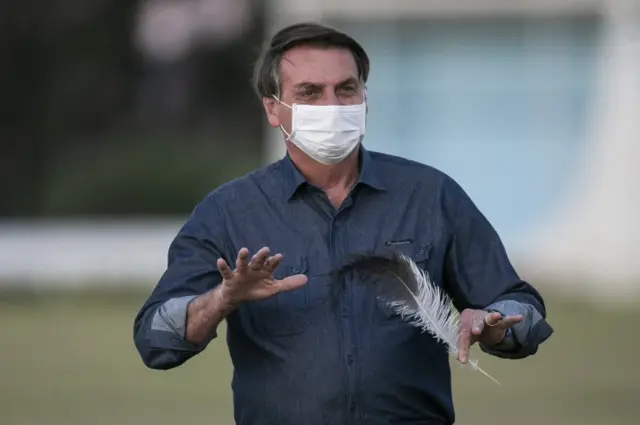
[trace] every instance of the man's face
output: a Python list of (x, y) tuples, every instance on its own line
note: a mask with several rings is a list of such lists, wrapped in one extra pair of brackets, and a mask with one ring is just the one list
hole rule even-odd
[[(352, 53), (348, 49), (308, 47), (301, 46), (290, 50), (284, 54), (280, 65), (281, 87), (280, 100), (288, 105), (296, 104), (323, 105), (350, 105), (363, 103), (364, 97), (364, 85), (358, 77), (357, 67)], [(282, 125), (287, 133), (291, 133), (291, 109), (272, 99), (265, 99), (264, 104), (270, 124), (275, 127)]]

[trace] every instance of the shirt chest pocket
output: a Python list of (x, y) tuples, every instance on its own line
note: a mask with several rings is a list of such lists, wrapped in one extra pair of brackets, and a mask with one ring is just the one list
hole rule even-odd
[(308, 259), (302, 255), (296, 257), (286, 257), (274, 273), (274, 278), (280, 280), (292, 275), (303, 274), (308, 275), (308, 282), (303, 286), (294, 290), (282, 292), (266, 299), (250, 302), (247, 307), (252, 325), (257, 331), (268, 336), (285, 336), (302, 334), (318, 316), (318, 307), (325, 304), (329, 296), (329, 290), (327, 278), (309, 276), (309, 268)]
[[(427, 273), (427, 277), (430, 277), (428, 273), (428, 264), (430, 259), (432, 247), (431, 243), (424, 241), (416, 241), (408, 243), (395, 243), (387, 242), (381, 250), (383, 254), (389, 255), (394, 252), (403, 254), (412, 260), (417, 266), (421, 270)], [(386, 323), (396, 324), (402, 322), (402, 318), (396, 313), (386, 300), (376, 299), (376, 308), (380, 314), (382, 321)], [(399, 281), (398, 285), (402, 285)]]

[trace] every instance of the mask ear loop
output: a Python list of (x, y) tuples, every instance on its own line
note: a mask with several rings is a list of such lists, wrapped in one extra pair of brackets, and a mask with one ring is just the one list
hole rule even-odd
[(365, 114), (368, 115), (368, 100), (367, 89), (366, 84), (363, 90), (363, 103), (365, 103)]
[[(286, 141), (290, 140), (291, 136), (291, 134), (286, 131), (282, 125), (278, 126), (281, 130), (287, 137), (285, 140)], [(276, 95), (272, 95), (272, 96), (276, 101), (285, 106), (293, 110), (292, 106), (289, 105), (281, 101)]]
[(368, 116), (369, 107), (368, 106), (368, 101), (367, 97), (368, 97), (367, 93), (367, 89), (366, 84), (363, 90), (363, 102), (365, 105), (365, 123)]

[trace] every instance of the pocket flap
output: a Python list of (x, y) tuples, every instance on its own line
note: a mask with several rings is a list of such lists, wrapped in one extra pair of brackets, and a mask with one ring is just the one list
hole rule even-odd
[(423, 262), (429, 259), (431, 248), (431, 244), (423, 241), (414, 241), (403, 243), (399, 243), (395, 241), (386, 241), (383, 250), (387, 255), (394, 252), (403, 254), (407, 256), (417, 263)]
[(309, 266), (307, 258), (303, 256), (285, 256), (282, 261), (280, 265), (276, 268), (273, 274), (276, 279), (282, 279), (289, 276), (299, 274), (307, 274)]

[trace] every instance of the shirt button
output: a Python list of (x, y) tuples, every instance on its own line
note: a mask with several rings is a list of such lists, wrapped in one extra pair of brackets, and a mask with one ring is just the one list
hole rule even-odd
[(348, 356), (347, 354), (347, 364), (349, 365), (353, 364), (353, 357), (350, 353)]
[(347, 318), (349, 317), (349, 313), (347, 309), (345, 308), (344, 307), (341, 311), (342, 316), (343, 318)]

